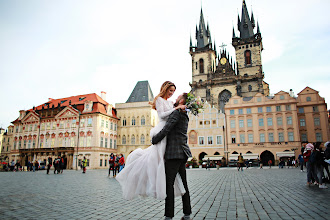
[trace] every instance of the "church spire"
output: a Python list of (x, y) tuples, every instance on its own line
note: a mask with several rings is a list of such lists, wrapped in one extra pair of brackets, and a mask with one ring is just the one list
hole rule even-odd
[(210, 43), (209, 41), (210, 33), (209, 28), (206, 28), (206, 27), (203, 14), (202, 8), (201, 7), (200, 18), (199, 25), (198, 29), (196, 24), (196, 32), (197, 48), (202, 48), (206, 46)]
[(238, 21), (238, 29), (240, 33), (240, 38), (243, 39), (249, 38), (254, 36), (253, 27), (254, 29), (254, 18), (252, 13), (252, 19), (250, 20), (249, 14), (246, 5), (245, 0), (243, 0), (242, 7), (242, 16), (241, 20)]

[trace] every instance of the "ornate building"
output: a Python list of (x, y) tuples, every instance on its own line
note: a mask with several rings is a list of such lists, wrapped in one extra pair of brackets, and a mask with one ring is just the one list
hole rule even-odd
[(236, 36), (234, 27), (233, 29), (232, 44), (235, 49), (236, 55), (236, 62), (234, 62), (225, 49), (222, 49), (218, 55), (215, 44), (216, 42), (212, 43), (209, 25), (205, 23), (202, 10), (201, 9), (199, 25), (196, 29), (196, 43), (194, 46), (190, 38), (190, 54), (192, 58), (192, 80), (191, 87), (194, 94), (209, 102), (212, 105), (216, 105), (221, 112), (224, 112), (225, 103), (233, 96), (249, 97), (259, 93), (269, 96), (269, 85), (263, 81), (264, 75), (262, 68), (261, 53), (263, 49), (260, 29), (258, 23), (256, 33), (254, 33), (255, 23), (253, 12), (250, 17), (246, 7), (245, 0), (243, 0), (241, 19), (238, 15), (238, 26), (239, 36)]
[(89, 168), (99, 168), (106, 167), (109, 154), (116, 151), (117, 131), (117, 125), (118, 119), (116, 115), (116, 111), (110, 104), (105, 101), (105, 93), (102, 92), (103, 99), (95, 93), (58, 99), (49, 99), (49, 101), (43, 104), (26, 111), (22, 109), (18, 118), (12, 122), (14, 124), (13, 135), (13, 145), (10, 154), (10, 159), (20, 160), (22, 165), (26, 165), (28, 161), (36, 160), (43, 161), (50, 157), (53, 159), (59, 155), (64, 156), (66, 168), (71, 169), (79, 167), (80, 163), (84, 156), (87, 157)]
[(139, 81), (132, 92), (126, 103), (117, 103), (116, 105), (117, 115), (120, 120), (118, 127), (118, 153), (122, 153), (127, 159), (128, 154), (134, 150), (138, 148), (144, 149), (151, 145), (151, 141), (149, 133), (151, 129), (157, 124), (158, 120), (157, 112), (151, 108), (150, 101), (153, 101), (154, 97), (151, 89), (149, 85), (148, 81)]
[[(14, 126), (10, 125), (5, 132), (4, 129), (0, 128), (0, 141), (2, 145), (0, 152), (0, 160), (7, 162), (10, 162), (9, 159), (11, 149), (13, 145), (13, 136)], [(2, 134), (2, 138), (1, 136)]]

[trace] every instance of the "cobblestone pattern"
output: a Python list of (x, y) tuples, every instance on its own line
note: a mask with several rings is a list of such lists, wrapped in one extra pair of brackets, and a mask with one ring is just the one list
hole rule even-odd
[[(252, 168), (239, 172), (233, 168), (222, 168), (218, 170), (214, 169), (209, 171), (202, 169), (187, 170), (188, 184), (191, 193), (192, 213), (193, 220), (208, 219), (329, 219), (330, 213), (329, 205), (330, 189), (322, 189), (306, 186), (306, 173), (302, 173), (297, 169), (261, 169)], [(164, 209), (164, 201), (147, 198), (138, 198), (131, 201), (122, 200), (120, 187), (116, 179), (107, 177), (107, 170), (88, 170), (86, 174), (82, 174), (81, 171), (66, 171), (62, 174), (55, 174), (46, 175), (46, 171), (30, 172), (0, 173), (1, 198), (0, 211), (0, 219), (135, 219), (163, 219)], [(183, 216), (181, 198), (176, 198), (176, 215), (174, 219), (179, 219)]]

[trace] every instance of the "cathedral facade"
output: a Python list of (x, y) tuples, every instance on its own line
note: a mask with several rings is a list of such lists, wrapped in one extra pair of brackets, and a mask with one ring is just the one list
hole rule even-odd
[[(190, 39), (190, 53), (192, 60), (192, 83), (190, 84), (193, 94), (200, 97), (204, 100), (217, 107), (219, 111), (224, 112), (224, 106), (231, 96), (251, 97), (258, 93), (265, 95), (269, 95), (269, 86), (264, 80), (264, 75), (262, 67), (261, 53), (263, 49), (262, 40), (259, 24), (255, 22), (253, 13), (249, 16), (245, 1), (243, 1), (241, 19), (238, 14), (238, 22), (237, 26), (239, 33), (236, 37), (235, 29), (233, 27), (232, 45), (235, 49), (236, 61), (232, 59), (224, 48), (218, 53), (216, 47), (216, 43), (212, 43), (209, 25), (206, 25), (204, 19), (203, 12), (201, 9), (199, 25), (196, 28), (196, 41), (195, 45)], [(254, 30), (256, 27), (256, 33)]]

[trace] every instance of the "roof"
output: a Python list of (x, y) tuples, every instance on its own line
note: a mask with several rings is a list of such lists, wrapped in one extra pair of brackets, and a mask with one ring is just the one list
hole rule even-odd
[(154, 97), (148, 81), (147, 80), (145, 81), (138, 81), (135, 87), (129, 97), (126, 103), (135, 102), (140, 102), (153, 101)]
[[(242, 7), (242, 12), (241, 16), (242, 16), (241, 20), (240, 20), (238, 15), (238, 29), (240, 32), (240, 38), (244, 39), (249, 38), (254, 36), (254, 34), (253, 30), (255, 26), (255, 23), (253, 14), (252, 12), (251, 20), (246, 6), (245, 0), (243, 0)], [(261, 30), (259, 29), (258, 29), (259, 31)]]

